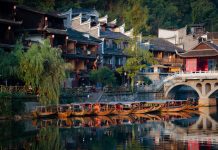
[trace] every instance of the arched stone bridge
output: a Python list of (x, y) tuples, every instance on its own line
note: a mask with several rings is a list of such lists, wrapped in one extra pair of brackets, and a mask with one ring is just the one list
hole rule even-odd
[(170, 98), (173, 93), (171, 93), (176, 91), (174, 90), (172, 90), (179, 86), (187, 86), (192, 88), (198, 94), (199, 100), (199, 104), (203, 106), (212, 106), (217, 104), (216, 101), (216, 95), (218, 92), (218, 71), (209, 71), (208, 72), (204, 72), (184, 73), (178, 73), (171, 76), (169, 76), (163, 81), (162, 85), (164, 88), (165, 98)]

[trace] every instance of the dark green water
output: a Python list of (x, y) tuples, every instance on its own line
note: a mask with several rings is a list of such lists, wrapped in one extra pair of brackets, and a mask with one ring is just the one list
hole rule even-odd
[(70, 118), (66, 120), (50, 119), (16, 121), (0, 121), (0, 149), (24, 149), (54, 150), (58, 149), (77, 150), (139, 150), (150, 149), (179, 150), (218, 149), (218, 114), (216, 106), (209, 108), (202, 108), (198, 111), (173, 113), (152, 114), (140, 115), (120, 116), (98, 117), (86, 117), (80, 118), (78, 117)]

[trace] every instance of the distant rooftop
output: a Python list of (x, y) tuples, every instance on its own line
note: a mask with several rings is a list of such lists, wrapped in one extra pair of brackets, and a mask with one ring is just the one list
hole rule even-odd
[(161, 38), (154, 38), (156, 39), (151, 39), (150, 42), (150, 50), (154, 51), (158, 51), (173, 52), (177, 52), (175, 51), (180, 52), (184, 52), (184, 50), (176, 46), (170, 42), (168, 42), (168, 41)]
[(119, 32), (113, 32), (109, 30), (105, 31), (101, 31), (100, 33), (100, 37), (102, 38), (115, 39), (124, 39), (128, 40), (129, 38), (129, 37)]
[(77, 41), (83, 43), (87, 43), (93, 45), (97, 45), (102, 41), (98, 39), (97, 39), (90, 35), (89, 36), (89, 37), (84, 36), (84, 34), (88, 34), (86, 33), (80, 32), (75, 30), (71, 28), (68, 28), (67, 31), (68, 37), (69, 35), (69, 40)]

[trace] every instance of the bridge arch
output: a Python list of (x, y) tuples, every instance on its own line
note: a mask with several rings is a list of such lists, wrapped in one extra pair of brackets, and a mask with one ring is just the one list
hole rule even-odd
[(165, 98), (170, 98), (170, 93), (171, 95), (172, 90), (179, 86), (185, 86), (190, 87), (197, 93), (198, 97), (201, 97), (201, 93), (199, 89), (200, 88), (198, 88), (195, 86), (183, 83), (175, 83), (175, 84), (166, 90), (165, 94)]
[(213, 94), (218, 93), (218, 86), (215, 87), (215, 88), (210, 91), (207, 95), (207, 97), (211, 97)]

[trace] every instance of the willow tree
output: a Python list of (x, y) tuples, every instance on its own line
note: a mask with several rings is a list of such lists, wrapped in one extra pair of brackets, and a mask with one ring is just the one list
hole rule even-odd
[(11, 50), (13, 51), (7, 52), (2, 49), (0, 49), (0, 73), (1, 77), (6, 79), (11, 77), (16, 78), (20, 77), (19, 76), (19, 64), (21, 56), (23, 52), (23, 48), (22, 44), (18, 41), (15, 46), (14, 49)]
[(64, 60), (61, 58), (61, 54), (60, 50), (56, 48), (52, 48), (48, 40), (46, 40), (41, 44), (33, 44), (23, 56), (23, 57), (20, 62), (20, 67), (21, 75), (26, 85), (31, 86), (34, 91), (39, 91), (40, 99), (40, 103), (45, 105), (52, 104), (57, 104), (59, 99), (60, 91), (61, 84), (65, 76)]
[(141, 69), (143, 69), (147, 67), (148, 65), (157, 64), (157, 62), (154, 58), (152, 53), (150, 51), (142, 49), (139, 47), (135, 39), (134, 39), (130, 41), (128, 47), (123, 52), (129, 56), (127, 59), (126, 63), (123, 67), (117, 68), (117, 72), (121, 74), (123, 74), (123, 72), (126, 72), (129, 79), (130, 78), (131, 80), (131, 86), (133, 91), (134, 86), (135, 78)]

